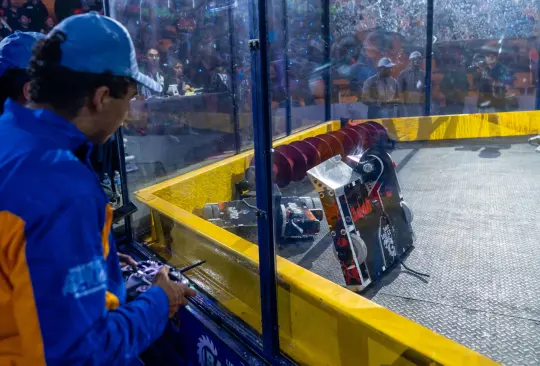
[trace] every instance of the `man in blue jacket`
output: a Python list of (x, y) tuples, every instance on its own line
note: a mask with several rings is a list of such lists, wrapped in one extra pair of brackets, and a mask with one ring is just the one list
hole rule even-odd
[[(0, 41), (0, 86), (0, 115), (4, 114), (3, 113), (5, 101), (9, 98), (24, 105), (29, 101), (29, 75), (27, 70), (29, 62), (32, 56), (32, 49), (35, 43), (46, 37), (42, 33), (32, 32), (21, 32), (17, 31)], [(136, 265), (136, 263), (129, 255), (118, 253), (121, 267), (128, 265)]]
[(133, 44), (125, 28), (114, 20), (93, 13), (68, 18), (54, 28), (48, 37), (37, 44), (30, 66), (29, 109), (8, 98), (0, 123), (0, 364), (21, 365), (119, 365), (128, 364), (162, 334), (168, 318), (195, 293), (188, 288), (169, 280), (166, 269), (162, 269), (149, 290), (130, 303), (125, 304), (125, 291), (115, 246), (111, 234), (112, 209), (87, 158), (93, 144), (100, 144), (107, 140), (123, 122), (138, 84), (159, 90), (159, 86), (138, 72)]

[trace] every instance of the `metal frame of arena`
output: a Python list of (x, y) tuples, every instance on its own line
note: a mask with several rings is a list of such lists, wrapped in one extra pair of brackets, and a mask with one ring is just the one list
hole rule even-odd
[[(491, 360), (465, 347), (280, 257), (276, 257), (273, 228), (272, 163), (272, 147), (341, 128), (340, 122), (331, 120), (330, 71), (325, 74), (325, 123), (291, 135), (291, 105), (287, 105), (286, 117), (287, 137), (273, 142), (269, 73), (268, 45), (265, 41), (268, 37), (267, 0), (256, 0), (256, 11), (250, 13), (251, 63), (253, 84), (260, 86), (253, 89), (254, 150), (241, 152), (229, 158), (136, 192), (136, 198), (151, 208), (154, 237), (163, 239), (163, 217), (174, 220), (172, 235), (181, 237), (186, 262), (198, 256), (207, 259), (206, 271), (219, 274), (222, 289), (227, 289), (227, 295), (219, 300), (220, 304), (262, 334), (262, 345), (254, 345), (268, 362), (275, 364), (285, 354), (300, 364), (311, 365), (452, 364), (481, 365), (494, 364)], [(424, 117), (386, 119), (378, 121), (395, 134), (397, 141), (416, 141), (540, 134), (540, 111), (446, 116), (430, 116), (431, 72), (433, 25), (433, 0), (428, 0), (427, 12), (426, 61), (426, 92)], [(192, 213), (195, 208), (200, 208), (208, 202), (228, 201), (233, 198), (232, 177), (244, 173), (254, 156), (257, 180), (257, 206), (261, 213), (258, 219), (258, 246), (208, 222)], [(323, 37), (326, 42), (326, 63), (330, 64), (330, 51), (329, 0), (323, 0)], [(540, 86), (536, 84), (536, 109), (540, 109)], [(175, 202), (166, 199), (175, 195)], [(220, 258), (221, 253), (226, 253), (227, 258)], [(494, 117), (498, 123), (491, 123)]]

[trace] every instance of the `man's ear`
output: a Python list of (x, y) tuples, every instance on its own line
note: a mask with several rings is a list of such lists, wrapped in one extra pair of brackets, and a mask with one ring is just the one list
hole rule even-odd
[(105, 86), (101, 86), (96, 89), (94, 93), (92, 101), (92, 105), (93, 109), (98, 112), (102, 112), (106, 105), (110, 96), (110, 92), (109, 88)]
[(23, 87), (23, 93), (24, 101), (22, 101), (22, 104), (27, 104), (30, 100), (30, 82), (26, 82)]

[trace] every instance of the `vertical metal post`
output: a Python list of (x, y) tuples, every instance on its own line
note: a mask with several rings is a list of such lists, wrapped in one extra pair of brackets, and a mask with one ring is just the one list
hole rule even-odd
[(425, 81), (425, 106), (424, 115), (429, 116), (431, 112), (431, 91), (432, 69), (433, 38), (433, 22), (434, 16), (433, 12), (434, 4), (434, 0), (427, 0), (427, 19), (426, 26), (427, 26), (426, 33), (426, 45), (425, 49), (426, 54)]
[(290, 94), (290, 81), (289, 76), (290, 64), (289, 51), (288, 53), (289, 45), (289, 29), (288, 25), (289, 21), (288, 16), (288, 0), (283, 0), (282, 3), (283, 14), (284, 50), (284, 60), (285, 64), (284, 73), (285, 84), (286, 102), (286, 136), (290, 135), (292, 131), (292, 102)]
[(230, 62), (231, 74), (231, 94), (233, 126), (234, 132), (235, 151), (237, 154), (241, 152), (241, 141), (239, 121), (238, 113), (237, 92), (237, 77), (235, 60), (234, 35), (234, 20), (232, 8), (230, 5), (227, 10), (228, 14), (229, 30)]
[[(121, 191), (122, 201), (125, 206), (130, 200), (127, 181), (127, 174), (125, 162), (125, 158), (124, 141), (122, 127), (120, 127), (116, 133), (116, 140), (118, 152), (120, 173), (121, 181)], [(124, 218), (124, 226), (125, 238), (127, 243), (133, 243), (133, 236), (131, 222), (131, 218), (129, 215)]]
[[(540, 57), (537, 61), (536, 78), (536, 93), (535, 108), (536, 110), (540, 110)], [(536, 48), (538, 53), (540, 53), (540, 37), (536, 37)]]
[[(120, 175), (121, 179), (121, 189), (122, 201), (124, 205), (128, 202), (130, 202), (127, 179), (127, 174), (125, 160), (124, 140), (122, 128), (121, 126), (116, 133), (116, 139), (119, 162)], [(125, 239), (127, 243), (133, 243), (133, 235), (130, 214), (124, 218), (124, 231)], [(103, 0), (104, 14), (110, 17), (111, 15), (111, 11), (110, 4), (109, 0)]]
[(325, 45), (324, 52), (324, 66), (325, 64), (324, 72), (325, 94), (324, 100), (325, 106), (325, 121), (329, 121), (331, 118), (331, 92), (332, 82), (330, 62), (330, 42), (331, 38), (330, 27), (330, 0), (322, 0), (322, 6), (323, 10), (322, 15), (322, 29), (324, 44)]
[(111, 17), (110, 5), (108, 0), (104, 0), (103, 3), (104, 16), (105, 15)]
[(250, 48), (252, 56), (252, 86), (254, 137), (256, 180), (256, 201), (258, 209), (258, 235), (262, 328), (263, 351), (266, 358), (272, 362), (274, 358), (279, 352), (276, 275), (274, 237), (273, 185), (272, 178), (272, 135), (271, 104), (269, 86), (269, 79), (267, 13), (267, 0), (249, 0), (258, 4), (257, 11), (253, 8), (255, 4), (249, 7), (252, 14), (250, 18)]

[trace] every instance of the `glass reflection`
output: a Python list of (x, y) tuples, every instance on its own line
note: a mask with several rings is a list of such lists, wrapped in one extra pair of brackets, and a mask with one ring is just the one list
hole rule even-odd
[[(252, 140), (251, 97), (248, 40), (247, 0), (233, 1), (201, 1), (177, 2), (161, 0), (127, 1), (120, 0), (111, 3), (111, 15), (125, 25), (133, 38), (141, 71), (161, 85), (162, 92), (156, 93), (142, 87), (134, 101), (124, 128), (126, 143), (128, 179), (131, 193), (182, 173), (234, 154), (249, 146)], [(148, 220), (142, 220), (144, 231), (148, 230)], [(148, 212), (143, 212), (138, 218), (146, 217)]]
[(374, 2), (370, 1), (332, 1), (330, 10), (331, 18), (332, 50), (331, 54), (333, 71), (332, 96), (332, 118), (348, 117), (356, 119), (401, 117), (423, 115), (425, 95), (425, 37), (426, 1), (415, 1)]
[[(486, 2), (454, 0), (435, 5), (432, 72), (432, 103), (431, 114), (451, 114), (522, 110), (533, 110), (534, 105), (537, 65), (538, 10), (534, 1), (490, 1)], [(424, 64), (419, 57), (425, 58), (426, 16), (426, 1), (401, 0), (376, 2), (368, 1), (336, 1), (331, 3), (332, 56), (333, 72), (332, 98), (334, 117), (368, 118), (417, 116), (422, 115), (425, 98)], [(378, 64), (386, 56), (393, 64), (390, 77), (399, 80), (395, 107), (383, 106), (386, 96), (379, 97), (364, 93), (365, 80), (380, 72)]]
[(503, 112), (534, 109), (537, 52), (535, 37), (535, 24), (538, 19), (537, 3), (533, 1), (497, 1), (481, 2), (472, 0), (458, 1), (452, 0), (436, 6), (434, 14), (434, 65), (432, 77), (432, 114), (451, 114), (474, 113)]
[[(162, 86), (162, 91), (157, 93), (143, 87), (139, 88), (137, 96), (131, 102), (131, 107), (123, 129), (128, 188), (139, 209), (132, 217), (135, 240), (177, 268), (202, 260), (208, 261), (205, 265), (191, 271), (191, 279), (210, 296), (254, 329), (260, 331), (259, 277), (255, 258), (248, 259), (230, 247), (237, 241), (225, 232), (220, 237), (228, 246), (199, 234), (192, 224), (187, 225), (182, 219), (170, 214), (167, 210), (180, 210), (203, 227), (207, 225), (204, 207), (212, 207), (236, 197), (234, 191), (228, 195), (227, 188), (234, 184), (221, 172), (216, 172), (214, 163), (241, 152), (252, 145), (251, 91), (248, 10), (248, 0), (189, 0), (185, 2), (165, 0), (119, 0), (111, 2), (111, 15), (125, 25), (133, 38), (140, 70)], [(206, 186), (193, 176), (185, 180), (185, 173), (206, 167), (209, 178)], [(159, 210), (151, 202), (160, 201)], [(182, 176), (179, 183), (173, 179)], [(242, 278), (242, 282), (237, 281), (236, 275)]]

